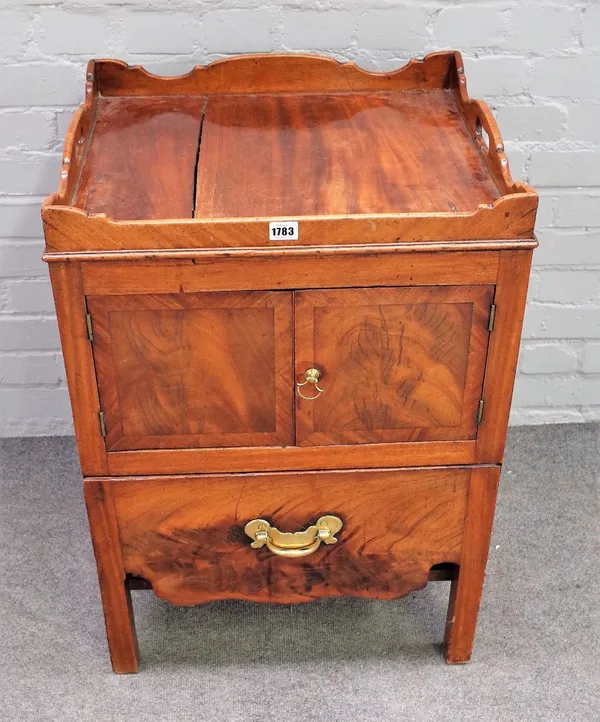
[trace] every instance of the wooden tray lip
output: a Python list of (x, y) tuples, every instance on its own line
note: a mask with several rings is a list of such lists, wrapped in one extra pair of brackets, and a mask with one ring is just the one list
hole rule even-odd
[(47, 259), (54, 254), (103, 252), (108, 253), (150, 253), (158, 251), (225, 253), (233, 253), (241, 251), (279, 253), (283, 251), (341, 251), (348, 247), (361, 247), (366, 251), (373, 246), (384, 246), (390, 250), (436, 250), (440, 244), (462, 250), (491, 248), (490, 243), (502, 248), (534, 248), (538, 244), (533, 229), (538, 200), (537, 193), (505, 196), (471, 213), (393, 214), (350, 216), (316, 216), (296, 217), (304, 242), (290, 246), (268, 241), (269, 222), (286, 218), (197, 219), (138, 221), (113, 221), (102, 214), (90, 215), (80, 209), (47, 203), (42, 207)]
[(351, 61), (339, 61), (326, 55), (297, 53), (255, 53), (239, 54), (219, 59), (205, 65), (196, 65), (187, 73), (176, 76), (163, 76), (152, 73), (140, 65), (132, 65), (116, 59), (105, 58), (89, 60), (86, 77), (93, 95), (113, 96), (144, 95), (188, 95), (300, 93), (353, 92), (380, 90), (439, 90), (449, 87), (449, 72), (453, 61), (463, 67), (461, 54), (454, 50), (443, 50), (427, 54), (422, 59), (412, 58), (399, 68), (391, 71), (376, 71), (363, 69)]
[[(101, 233), (109, 223), (113, 232), (123, 233), (125, 243), (128, 230), (143, 227), (151, 232), (160, 228), (194, 236), (185, 247), (195, 248), (204, 231), (222, 224), (262, 224), (277, 220), (324, 221), (329, 224), (355, 222), (362, 225), (372, 219), (390, 223), (398, 222), (401, 227), (433, 218), (439, 227), (450, 229), (448, 234), (434, 232), (426, 239), (420, 234), (406, 236), (406, 241), (475, 240), (469, 226), (476, 225), (492, 210), (500, 217), (500, 209), (514, 217), (524, 210), (528, 220), (511, 230), (510, 222), (503, 238), (532, 239), (538, 195), (530, 185), (512, 179), (500, 132), (487, 103), (468, 97), (462, 55), (456, 51), (443, 51), (430, 54), (421, 60), (413, 59), (401, 68), (390, 72), (374, 72), (361, 69), (355, 63), (338, 61), (324, 56), (296, 54), (270, 54), (240, 55), (215, 61), (206, 66), (196, 66), (186, 75), (169, 77), (156, 76), (138, 65), (133, 67), (119, 60), (91, 60), (87, 67), (85, 101), (74, 114), (65, 139), (58, 189), (42, 203), (42, 216), (46, 225), (59, 229), (65, 223), (70, 224), (76, 213), (88, 226), (88, 234)], [(172, 218), (134, 221), (114, 220), (103, 214), (91, 214), (70, 204), (86, 157), (88, 141), (93, 135), (94, 120), (101, 97), (135, 95), (139, 96), (172, 95), (190, 94), (189, 88), (196, 88), (198, 95), (231, 94), (233, 79), (237, 79), (250, 94), (257, 85), (248, 84), (248, 79), (264, 73), (270, 67), (310, 70), (306, 75), (312, 84), (304, 90), (276, 90), (289, 93), (307, 92), (316, 93), (335, 92), (335, 83), (345, 84), (344, 92), (352, 92), (453, 90), (465, 121), (479, 150), (485, 156), (488, 169), (499, 190), (500, 197), (490, 204), (480, 204), (475, 211), (455, 212), (371, 214), (253, 218)], [(475, 237), (490, 240), (498, 237), (492, 231), (475, 233)], [(269, 243), (252, 242), (251, 246), (272, 247)], [(489, 146), (484, 143), (482, 129), (488, 134)], [(100, 242), (95, 248), (101, 251), (104, 247)], [(68, 250), (68, 245), (55, 250)]]

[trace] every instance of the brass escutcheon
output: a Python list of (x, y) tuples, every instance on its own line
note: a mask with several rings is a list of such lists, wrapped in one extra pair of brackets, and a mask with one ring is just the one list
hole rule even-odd
[(281, 532), (264, 519), (255, 519), (247, 523), (244, 529), (245, 533), (253, 540), (251, 547), (258, 549), (265, 545), (276, 555), (291, 558), (303, 557), (314, 553), (319, 547), (322, 542), (326, 544), (333, 544), (337, 542), (335, 534), (342, 529), (343, 523), (339, 517), (332, 515), (326, 515), (319, 518), (315, 524), (303, 531), (292, 533)]

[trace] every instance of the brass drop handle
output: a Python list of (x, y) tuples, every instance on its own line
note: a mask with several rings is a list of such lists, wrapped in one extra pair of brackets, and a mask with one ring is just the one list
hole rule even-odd
[(314, 525), (309, 526), (306, 530), (294, 533), (281, 532), (264, 519), (254, 519), (246, 524), (244, 531), (253, 541), (250, 546), (257, 549), (266, 545), (270, 551), (279, 556), (294, 558), (310, 555), (317, 550), (322, 542), (326, 544), (333, 544), (337, 542), (335, 534), (342, 529), (343, 523), (339, 517), (332, 515), (326, 515), (319, 518)]
[[(314, 368), (309, 368), (305, 373), (305, 381), (301, 383), (297, 383), (298, 391), (299, 396), (306, 400), (313, 400), (319, 397), (325, 391), (317, 385), (321, 375), (318, 369)], [(318, 393), (312, 396), (305, 396), (300, 389), (307, 384), (313, 384)]]

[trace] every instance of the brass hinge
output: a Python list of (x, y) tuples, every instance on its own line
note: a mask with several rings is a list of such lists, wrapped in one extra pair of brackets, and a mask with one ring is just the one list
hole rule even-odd
[(480, 398), (478, 405), (476, 420), (477, 425), (480, 425), (482, 421), (483, 417), (484, 405), (484, 400)]
[(103, 411), (99, 411), (99, 415), (100, 429), (102, 437), (106, 437), (107, 435), (105, 416)]
[(493, 304), (490, 306), (490, 310), (488, 324), (488, 331), (492, 331), (494, 327), (495, 318), (496, 314), (496, 306), (497, 305)]
[(88, 339), (91, 341), (93, 340), (93, 332), (92, 319), (90, 314), (86, 312), (86, 323)]

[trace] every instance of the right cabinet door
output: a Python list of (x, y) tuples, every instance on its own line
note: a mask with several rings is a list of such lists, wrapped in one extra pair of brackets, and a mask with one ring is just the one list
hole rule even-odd
[(444, 440), (467, 440), (476, 438), (478, 405), (481, 397), (488, 343), (490, 311), (494, 293), (493, 285), (399, 287), (310, 290), (295, 292), (295, 367), (297, 384), (305, 383), (308, 369), (317, 369), (320, 393), (311, 381), (296, 389), (296, 441), (300, 446)]

